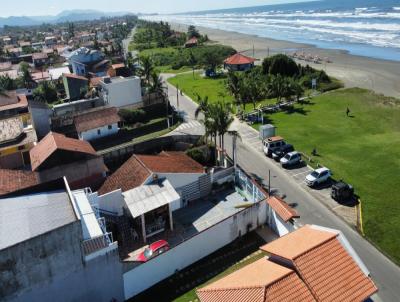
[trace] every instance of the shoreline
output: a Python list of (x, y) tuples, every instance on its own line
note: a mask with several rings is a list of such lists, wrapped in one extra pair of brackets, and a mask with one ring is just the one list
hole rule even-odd
[[(296, 62), (305, 65), (307, 64), (317, 69), (323, 69), (330, 75), (342, 81), (346, 88), (355, 87), (370, 89), (378, 93), (393, 97), (400, 98), (400, 62), (396, 61), (386, 60), (350, 54), (349, 51), (341, 49), (330, 49), (320, 48), (314, 45), (274, 39), (262, 37), (255, 35), (245, 34), (233, 31), (229, 31), (198, 26), (198, 30), (203, 34), (207, 34), (210, 40), (223, 44), (231, 46), (237, 50), (249, 56), (253, 56), (253, 45), (254, 47), (254, 56), (261, 61), (269, 55), (279, 53), (291, 53), (295, 51), (302, 51), (313, 55), (317, 55), (322, 58), (327, 57), (333, 62), (317, 64), (296, 59)], [(175, 23), (170, 23), (172, 28), (179, 31), (186, 31), (188, 25)]]

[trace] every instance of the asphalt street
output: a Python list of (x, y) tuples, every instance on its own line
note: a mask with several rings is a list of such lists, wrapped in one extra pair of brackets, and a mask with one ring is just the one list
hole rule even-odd
[[(307, 174), (307, 169), (300, 170), (289, 173), (270, 159), (265, 157), (259, 149), (262, 146), (257, 147), (257, 141), (242, 140), (238, 140), (237, 149), (239, 165), (254, 176), (262, 180), (266, 185), (268, 181), (269, 170), (271, 174), (271, 188), (280, 195), (284, 196), (286, 201), (290, 204), (296, 204), (296, 209), (301, 216), (299, 220), (300, 224), (315, 224), (339, 230), (344, 234), (365, 264), (369, 270), (372, 278), (380, 290), (378, 294), (372, 297), (374, 301), (384, 301), (391, 302), (400, 301), (400, 268), (390, 260), (366, 240), (341, 218), (336, 215), (321, 199), (327, 198), (324, 193), (317, 192), (313, 192), (302, 184), (300, 180)], [(179, 94), (179, 109), (176, 98), (177, 94), (174, 86), (168, 84), (168, 92), (171, 104), (184, 113), (185, 119), (185, 123), (173, 132), (184, 134), (200, 134), (204, 132), (202, 125), (195, 120), (194, 113), (197, 105), (188, 98)], [(242, 136), (247, 136), (245, 131), (250, 131), (246, 124), (236, 121), (234, 126)], [(228, 135), (225, 139), (225, 147), (231, 156), (232, 151), (232, 138)], [(172, 75), (163, 75), (165, 80)]]

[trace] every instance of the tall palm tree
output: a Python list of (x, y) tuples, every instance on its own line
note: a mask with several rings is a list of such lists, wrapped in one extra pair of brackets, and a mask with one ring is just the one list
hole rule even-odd
[(149, 84), (151, 75), (154, 71), (154, 66), (152, 61), (150, 57), (146, 56), (144, 56), (140, 58), (141, 63), (141, 67), (142, 75), (144, 78), (147, 84)]
[(231, 115), (230, 107), (224, 102), (219, 102), (214, 105), (215, 108), (214, 111), (216, 123), (216, 127), (220, 138), (220, 146), (223, 151), (224, 149), (224, 136), (228, 131), (234, 119)]
[(288, 86), (287, 83), (287, 79), (278, 74), (278, 75), (272, 77), (270, 83), (269, 81), (269, 85), (268, 89), (270, 93), (271, 94), (277, 98), (277, 102), (280, 103), (283, 97), (287, 94), (287, 90)]
[(232, 72), (234, 71), (229, 71), (227, 75), (227, 79), (225, 83), (226, 87), (228, 91), (233, 97), (235, 101), (235, 103), (237, 107), (237, 112), (241, 102), (241, 82), (242, 80), (238, 73)]

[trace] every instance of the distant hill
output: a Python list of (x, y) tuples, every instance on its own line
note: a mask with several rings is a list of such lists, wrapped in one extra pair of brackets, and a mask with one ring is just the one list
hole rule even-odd
[(53, 16), (20, 16), (0, 17), (0, 27), (4, 27), (5, 25), (12, 26), (28, 26), (39, 25), (43, 23), (53, 23), (72, 22), (88, 20), (88, 21), (93, 20), (99, 19), (103, 17), (113, 17), (127, 15), (133, 13), (125, 12), (104, 12), (93, 10), (68, 10), (62, 12), (57, 15)]

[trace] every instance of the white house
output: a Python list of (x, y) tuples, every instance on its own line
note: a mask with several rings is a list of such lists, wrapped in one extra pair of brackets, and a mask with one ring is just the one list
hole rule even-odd
[(114, 106), (110, 108), (103, 108), (99, 110), (90, 111), (80, 115), (74, 117), (74, 123), (79, 139), (89, 141), (97, 139), (115, 134), (119, 131), (118, 123), (120, 120), (117, 110)]
[(100, 83), (102, 90), (102, 96), (106, 104), (110, 106), (117, 107), (140, 107), (142, 104), (141, 85), (139, 77), (134, 77), (123, 78), (125, 77), (104, 78)]

